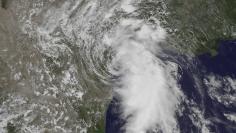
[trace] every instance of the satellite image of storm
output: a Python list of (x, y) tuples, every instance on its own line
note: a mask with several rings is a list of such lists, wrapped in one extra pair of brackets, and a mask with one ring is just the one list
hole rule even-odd
[(0, 0), (0, 133), (236, 133), (236, 0)]

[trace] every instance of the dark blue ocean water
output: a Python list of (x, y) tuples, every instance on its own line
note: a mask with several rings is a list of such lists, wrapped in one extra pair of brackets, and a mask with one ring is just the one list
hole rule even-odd
[[(189, 60), (184, 56), (178, 55), (171, 56), (171, 57), (167, 59), (173, 61), (179, 64), (179, 74), (181, 75), (178, 81), (182, 91), (185, 95), (188, 101), (192, 101), (196, 104), (191, 105), (189, 102), (183, 101), (181, 105), (182, 109), (182, 113), (176, 113), (176, 117), (178, 122), (181, 133), (201, 133), (202, 131), (201, 127), (195, 125), (196, 121), (200, 121), (197, 117), (195, 122), (191, 119), (193, 114), (193, 106), (198, 108), (202, 112), (203, 116), (206, 120), (210, 121), (211, 124), (208, 124), (207, 127), (212, 133), (236, 133), (236, 123), (228, 120), (224, 115), (224, 113), (236, 113), (236, 103), (231, 105), (227, 106), (211, 98), (207, 91), (207, 87), (204, 83), (203, 80), (205, 76), (210, 74), (222, 76), (227, 76), (231, 78), (236, 79), (236, 40), (232, 41), (220, 41), (220, 43), (217, 55), (213, 57), (209, 54), (204, 54), (197, 57), (193, 59)], [(106, 133), (123, 133), (121, 127), (125, 124), (125, 120), (120, 119), (120, 107), (119, 100), (115, 97), (110, 104), (107, 111), (106, 118)], [(224, 89), (222, 87), (222, 92)], [(236, 92), (231, 92), (235, 93), (236, 96)]]
[[(199, 56), (194, 59), (186, 66), (180, 64), (181, 68), (181, 73), (182, 77), (179, 81), (181, 88), (187, 99), (192, 100), (196, 103), (198, 107), (204, 115), (204, 118), (211, 122), (213, 124), (209, 124), (207, 128), (210, 129), (210, 132), (217, 133), (236, 133), (236, 123), (233, 122), (226, 119), (223, 113), (236, 113), (236, 103), (228, 106), (223, 105), (225, 104), (220, 103), (216, 100), (210, 98), (210, 96), (207, 91), (207, 87), (203, 81), (206, 76), (212, 74), (212, 75), (225, 76), (235, 79), (236, 77), (236, 40), (232, 41), (220, 41), (218, 52), (217, 56), (212, 56), (208, 53)], [(181, 132), (182, 133), (202, 133), (201, 128), (196, 127), (193, 123), (189, 116), (193, 113), (190, 106), (183, 102), (183, 105), (185, 108), (182, 116), (178, 116), (178, 120)], [(225, 88), (221, 88), (223, 93)], [(197, 77), (198, 84), (195, 82)], [(231, 92), (235, 94), (236, 92)]]
[(121, 116), (121, 109), (120, 109), (121, 107), (118, 99), (117, 98), (113, 98), (113, 99), (110, 104), (107, 110), (106, 117), (106, 133), (123, 133), (122, 127), (124, 126), (125, 122), (125, 120), (121, 119), (120, 114)]

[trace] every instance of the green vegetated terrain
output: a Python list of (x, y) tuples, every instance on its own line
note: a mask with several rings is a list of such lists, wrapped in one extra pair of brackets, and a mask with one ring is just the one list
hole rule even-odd
[(230, 0), (194, 0), (190, 1), (186, 0), (173, 0), (167, 6), (170, 13), (169, 17), (166, 19), (168, 22), (167, 26), (171, 27), (177, 30), (174, 37), (177, 41), (181, 49), (186, 50), (190, 49), (197, 55), (202, 53), (209, 52), (213, 55), (217, 54), (217, 49), (219, 40), (223, 39), (234, 39), (235, 37), (233, 32), (236, 32), (236, 18), (235, 20), (236, 14), (236, 1)]
[(148, 1), (143, 1), (139, 6), (140, 17), (145, 19), (149, 19), (152, 17), (158, 18), (166, 29), (169, 34), (168, 43), (172, 44), (176, 48), (181, 52), (186, 53), (192, 53), (198, 55), (204, 53), (209, 52), (213, 55), (217, 54), (217, 49), (219, 40), (230, 39), (235, 39), (236, 37), (236, 1), (232, 0), (190, 0), (176, 0), (158, 1), (150, 0)]
[[(67, 53), (66, 51), (60, 52), (57, 58), (45, 54), (35, 47), (37, 43), (37, 36), (30, 35), (21, 33), (20, 29), (26, 20), (22, 20), (22, 16), (27, 16), (34, 4), (41, 0), (33, 2), (7, 0), (3, 1), (0, 1), (1, 5), (0, 24), (0, 45), (3, 51), (0, 51), (0, 92), (0, 107), (7, 98), (3, 93), (9, 94), (16, 91), (14, 85), (18, 83), (12, 78), (16, 72), (9, 70), (10, 67), (14, 68), (22, 74), (19, 80), (23, 83), (28, 82), (30, 90), (34, 87), (43, 90), (46, 86), (41, 88), (35, 85), (35, 81), (38, 86), (45, 84), (48, 85), (52, 84), (62, 90), (61, 94), (57, 95), (57, 101), (63, 101), (73, 112), (76, 112), (72, 121), (77, 122), (79, 121), (83, 128), (88, 128), (88, 133), (104, 133), (106, 106), (110, 99), (110, 93), (111, 89), (101, 81), (102, 79), (93, 70), (88, 62), (92, 60), (86, 58), (86, 52), (81, 45), (76, 45), (76, 43), (80, 43), (84, 41), (76, 42), (67, 39), (62, 30), (55, 31), (58, 35), (63, 35), (57, 43), (58, 46), (64, 45), (68, 47), (72, 53)], [(30, 63), (34, 66), (45, 65), (41, 72), (48, 70), (49, 72), (49, 76), (56, 77), (51, 82), (47, 79), (41, 82), (35, 73), (33, 69), (31, 73), (25, 75), (25, 71), (29, 69), (26, 65)], [(76, 79), (80, 84), (67, 83), (67, 84), (62, 83), (63, 72), (68, 71), (71, 65), (75, 66)], [(13, 119), (7, 123), (6, 129), (9, 133), (20, 132), (23, 124)], [(74, 97), (63, 97), (64, 93), (72, 88), (81, 89), (84, 94), (82, 99), (74, 99)], [(59, 5), (64, 3), (65, 1), (56, 1), (50, 4), (46, 3), (47, 7), (37, 7), (48, 9), (53, 8), (56, 4), (60, 9)], [(94, 59), (97, 71), (105, 71), (104, 64), (98, 60)], [(53, 127), (48, 126), (45, 132), (53, 132)], [(43, 20), (40, 16), (34, 15), (35, 19)], [(38, 73), (38, 76), (45, 75), (42, 73)], [(37, 58), (33, 59), (36, 52)], [(62, 113), (67, 108), (60, 110)], [(11, 54), (15, 58), (9, 58)], [(41, 114), (39, 114), (39, 119), (41, 119)], [(39, 64), (34, 63), (38, 60)], [(24, 62), (20, 65), (18, 63), (20, 62)], [(60, 27), (56, 28), (60, 30)], [(29, 29), (33, 31), (35, 29)], [(14, 31), (14, 34), (10, 33)], [(32, 41), (36, 39), (36, 42)], [(23, 118), (19, 118), (20, 121)], [(17, 27), (13, 28), (13, 26)]]
[[(224, 39), (236, 39), (236, 1), (234, 0), (168, 0), (166, 1), (146, 0), (138, 4), (138, 8), (137, 13), (139, 18), (152, 21), (151, 18), (156, 18), (160, 20), (162, 26), (165, 27), (169, 35), (167, 41), (172, 46), (182, 53), (193, 53), (197, 55), (204, 53), (209, 52), (213, 55), (217, 55), (217, 49), (219, 40)], [(61, 42), (67, 45), (74, 53), (70, 56), (60, 56), (56, 59), (42, 54), (38, 57), (46, 60), (45, 66), (49, 69), (51, 75), (61, 76), (63, 71), (68, 69), (67, 62), (75, 64), (78, 74), (78, 79), (80, 84), (84, 90), (85, 94), (82, 101), (71, 102), (69, 103), (78, 114), (78, 119), (83, 119), (86, 127), (86, 124), (96, 125), (88, 127), (88, 133), (105, 133), (105, 112), (110, 98), (107, 90), (108, 86), (104, 85), (96, 74), (88, 69), (90, 65), (86, 65), (86, 59), (82, 59), (82, 52), (80, 53), (77, 51), (83, 51), (79, 49), (81, 48), (73, 47), (68, 42)], [(1, 92), (5, 88), (11, 88), (9, 84), (14, 81), (7, 81), (10, 71), (8, 67), (11, 62), (6, 63), (6, 59), (4, 53), (0, 53), (0, 84), (0, 88)], [(6, 11), (8, 7), (11, 8), (11, 13), (15, 15), (20, 11), (24, 12), (28, 12), (28, 9), (23, 8), (20, 10), (13, 8), (6, 0), (2, 0), (0, 5)], [(15, 44), (8, 45), (13, 41), (5, 40), (0, 40), (0, 46), (5, 47), (9, 47), (15, 50)], [(13, 123), (8, 123), (7, 126), (9, 133), (16, 130)], [(11, 37), (10, 33), (5, 34), (0, 34), (0, 37), (8, 38)], [(6, 24), (7, 18), (3, 18), (0, 22)], [(59, 62), (59, 64), (66, 64), (59, 67), (55, 62)], [(0, 97), (0, 105), (2, 100), (3, 102), (5, 97)], [(66, 60), (70, 58), (73, 57), (70, 62)], [(62, 81), (55, 79), (59, 84)], [(19, 6), (22, 4), (14, 4)], [(33, 7), (25, 7), (29, 9)], [(30, 52), (27, 57), (30, 57)], [(14, 0), (8, 0), (12, 2)], [(23, 51), (21, 54), (25, 54)], [(26, 69), (28, 68), (24, 67), (22, 68)], [(61, 1), (56, 4), (63, 2)], [(8, 30), (2, 29), (6, 31)], [(32, 76), (30, 75), (26, 77)]]

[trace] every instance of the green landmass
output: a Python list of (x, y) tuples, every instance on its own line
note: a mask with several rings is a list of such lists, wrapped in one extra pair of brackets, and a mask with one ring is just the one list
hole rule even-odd
[(192, 53), (196, 55), (202, 54), (208, 52), (216, 56), (219, 40), (232, 39), (236, 39), (235, 33), (236, 31), (236, 1), (232, 0), (177, 0), (160, 1), (158, 2), (151, 0), (148, 1), (144, 1), (139, 5), (140, 9), (138, 12), (140, 12), (140, 17), (145, 19), (149, 19), (152, 17), (158, 18), (166, 29), (169, 34), (168, 43), (178, 50), (183, 53)]
[[(136, 17), (152, 22), (152, 18), (156, 18), (160, 21), (162, 26), (165, 27), (169, 35), (167, 39), (168, 44), (182, 53), (188, 53), (196, 55), (202, 54), (208, 52), (212, 55), (216, 55), (219, 41), (225, 39), (236, 39), (236, 1), (234, 0), (168, 0), (164, 1), (148, 0), (143, 0), (141, 3), (137, 4), (138, 8)], [(92, 67), (85, 63), (89, 60), (85, 58), (86, 53), (83, 53), (84, 49), (77, 47), (73, 47), (73, 42), (63, 40), (67, 45), (73, 53), (72, 55), (67, 57), (65, 53), (57, 58), (51, 57), (43, 54), (39, 57), (46, 60), (45, 64), (51, 75), (61, 76), (63, 71), (68, 69), (68, 63), (75, 63), (78, 74), (78, 79), (85, 93), (82, 101), (71, 102), (70, 104), (73, 104), (73, 108), (77, 111), (78, 115), (77, 120), (81, 120), (85, 123), (84, 127), (88, 127), (88, 133), (104, 133), (105, 129), (105, 112), (110, 99), (110, 91), (109, 86), (105, 85), (99, 76), (94, 71), (87, 69)], [(0, 56), (0, 77), (5, 77), (0, 79), (0, 89), (2, 93), (3, 88), (10, 88), (8, 84), (4, 84), (11, 81), (5, 81), (5, 78), (10, 79), (9, 75), (10, 71), (7, 65)], [(0, 5), (4, 8), (11, 7), (13, 15), (19, 12), (28, 12), (28, 9), (19, 9), (9, 6), (6, 0), (2, 0)], [(8, 133), (16, 131), (15, 124), (10, 123), (7, 126)], [(108, 75), (102, 72), (106, 70), (106, 66), (102, 66), (107, 63), (101, 62), (96, 67), (100, 66), (101, 74)], [(0, 40), (1, 46), (9, 47), (10, 41), (6, 43), (4, 40)], [(0, 98), (0, 102), (5, 101), (5, 97), (1, 96)], [(58, 85), (61, 81), (58, 77), (55, 81)], [(22, 4), (24, 8), (28, 8), (26, 5)], [(99, 60), (94, 59), (93, 62), (98, 62)], [(14, 49), (16, 44), (11, 44)], [(61, 66), (54, 62), (60, 62)], [(118, 16), (113, 17), (118, 19)], [(7, 18), (6, 16), (0, 18)], [(8, 19), (1, 19), (6, 21)], [(0, 16), (5, 14), (2, 13)], [(11, 36), (7, 34), (6, 36)]]

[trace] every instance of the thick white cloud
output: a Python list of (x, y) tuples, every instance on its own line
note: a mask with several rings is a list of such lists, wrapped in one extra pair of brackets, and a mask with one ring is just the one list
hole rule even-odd
[(115, 52), (111, 66), (111, 71), (113, 74), (121, 76), (120, 80), (118, 81), (119, 87), (117, 87), (113, 90), (121, 97), (122, 107), (122, 117), (128, 121), (124, 128), (127, 133), (144, 133), (149, 130), (153, 129), (157, 127), (165, 133), (179, 132), (176, 130), (177, 124), (175, 117), (175, 112), (178, 105), (181, 94), (177, 86), (174, 74), (177, 74), (177, 64), (164, 62), (159, 59), (152, 53), (158, 49), (158, 43), (165, 40), (165, 31), (160, 26), (154, 27), (136, 19), (127, 19), (122, 21), (113, 35), (107, 36), (104, 39), (105, 43), (112, 47)]

